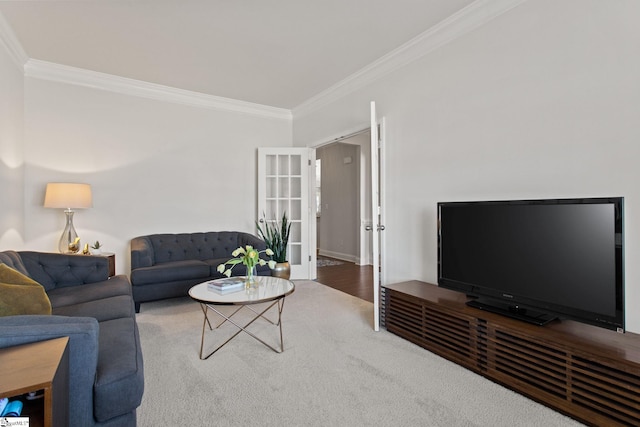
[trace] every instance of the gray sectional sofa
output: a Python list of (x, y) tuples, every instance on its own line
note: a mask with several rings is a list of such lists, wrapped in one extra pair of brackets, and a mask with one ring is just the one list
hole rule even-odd
[[(204, 232), (173, 234), (156, 234), (137, 237), (131, 240), (131, 280), (136, 308), (139, 312), (140, 303), (168, 298), (186, 296), (193, 285), (224, 276), (216, 271), (218, 265), (232, 258), (232, 253), (236, 248), (250, 245), (262, 251), (266, 248), (264, 241), (249, 233), (230, 231), (221, 232)], [(257, 266), (257, 274), (267, 276), (271, 274), (268, 266)], [(238, 265), (232, 271), (233, 275), (245, 275), (246, 271), (242, 265)]]
[(0, 348), (65, 336), (69, 336), (69, 418), (71, 426), (85, 427), (90, 426), (136, 426), (136, 409), (141, 403), (144, 387), (142, 351), (135, 317), (131, 286), (127, 276), (121, 275), (108, 278), (108, 259), (101, 257), (50, 253), (5, 251), (0, 253), (0, 262), (29, 277), (43, 286), (51, 304), (52, 315), (15, 315), (0, 317)]

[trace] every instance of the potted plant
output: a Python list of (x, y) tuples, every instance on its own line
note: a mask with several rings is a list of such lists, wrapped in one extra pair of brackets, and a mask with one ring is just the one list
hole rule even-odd
[(102, 247), (101, 243), (97, 240), (96, 241), (91, 247), (92, 249), (91, 253), (94, 255), (98, 255), (102, 253)]
[(256, 222), (259, 237), (264, 241), (266, 245), (273, 253), (272, 258), (276, 264), (272, 271), (272, 276), (280, 277), (286, 279), (290, 279), (290, 265), (287, 259), (287, 249), (291, 227), (291, 223), (287, 217), (286, 212), (284, 212), (280, 221), (274, 220), (267, 220), (263, 213), (262, 222)]

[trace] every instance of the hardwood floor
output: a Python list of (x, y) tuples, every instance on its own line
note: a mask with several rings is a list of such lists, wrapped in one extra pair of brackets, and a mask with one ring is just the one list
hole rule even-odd
[(319, 265), (324, 261), (337, 261), (342, 264), (336, 265), (319, 266), (317, 270), (317, 281), (323, 284), (338, 290), (373, 303), (373, 268), (371, 265), (365, 266), (360, 266), (350, 262), (335, 260), (326, 257), (318, 256)]

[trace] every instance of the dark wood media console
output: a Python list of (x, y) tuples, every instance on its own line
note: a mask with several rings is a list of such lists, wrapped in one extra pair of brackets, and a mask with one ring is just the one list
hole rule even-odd
[(410, 281), (386, 286), (383, 292), (383, 322), (387, 330), (449, 360), (589, 425), (604, 426), (640, 425), (640, 335), (631, 333), (624, 334), (572, 321), (556, 321), (542, 327), (469, 307), (465, 304), (468, 298), (463, 294), (418, 281)]

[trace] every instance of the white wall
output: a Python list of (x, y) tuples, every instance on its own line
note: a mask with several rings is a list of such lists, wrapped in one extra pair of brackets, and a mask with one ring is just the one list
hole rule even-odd
[(253, 232), (256, 215), (256, 192), (257, 146), (291, 146), (291, 121), (213, 109), (193, 107), (26, 77), (25, 94), (25, 173), (25, 245), (32, 250), (55, 251), (64, 225), (64, 213), (42, 207), (46, 183), (53, 181), (86, 182), (92, 184), (94, 208), (75, 213), (74, 223), (83, 244), (101, 240), (105, 251), (116, 252), (116, 272), (128, 274), (130, 266), (129, 242), (132, 237), (153, 233), (236, 230)]
[(370, 100), (376, 100), (379, 115), (387, 117), (386, 278), (388, 283), (411, 279), (436, 282), (436, 205), (437, 201), (495, 199), (606, 196), (624, 196), (626, 205), (626, 320), (629, 331), (640, 332), (640, 246), (640, 167), (640, 126), (636, 125), (640, 112), (640, 28), (637, 24), (640, 2), (633, 0), (606, 2), (595, 0), (539, 0), (527, 2), (415, 62), (328, 105), (301, 116), (294, 113), (294, 145), (309, 145), (366, 125)]
[(23, 248), (23, 230), (24, 226), (23, 213), (23, 171), (23, 103), (24, 81), (22, 69), (12, 60), (6, 47), (0, 39), (0, 198), (2, 206), (0, 210), (0, 250), (18, 250)]

